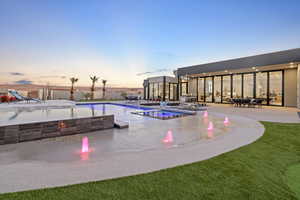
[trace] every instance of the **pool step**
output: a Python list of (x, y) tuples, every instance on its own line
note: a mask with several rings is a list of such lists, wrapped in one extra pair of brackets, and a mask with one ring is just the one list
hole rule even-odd
[(114, 127), (121, 129), (128, 128), (129, 127), (129, 123), (127, 122), (119, 121), (115, 121), (114, 123)]

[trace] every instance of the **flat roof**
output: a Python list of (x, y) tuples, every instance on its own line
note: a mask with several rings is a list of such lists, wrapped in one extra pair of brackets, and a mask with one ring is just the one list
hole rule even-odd
[(182, 76), (187, 75), (204, 73), (211, 72), (215, 72), (227, 70), (234, 70), (246, 68), (265, 66), (271, 65), (284, 64), (294, 62), (300, 62), (300, 48), (295, 48), (297, 49), (293, 49), (275, 52), (251, 56), (228, 60), (209, 63), (178, 68), (177, 71), (177, 75)]

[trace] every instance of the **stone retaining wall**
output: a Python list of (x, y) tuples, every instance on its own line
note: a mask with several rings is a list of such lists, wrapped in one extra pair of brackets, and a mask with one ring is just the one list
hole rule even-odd
[(99, 130), (108, 129), (114, 127), (114, 115), (108, 115), (106, 116), (93, 117), (87, 118), (83, 118), (53, 121), (32, 123), (15, 125), (1, 126), (0, 129), (0, 144), (9, 144), (22, 142), (54, 137), (69, 135), (84, 133)]

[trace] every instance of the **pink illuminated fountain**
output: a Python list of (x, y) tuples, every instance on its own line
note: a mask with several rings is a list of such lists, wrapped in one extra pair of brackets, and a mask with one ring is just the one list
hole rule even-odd
[(86, 135), (84, 138), (83, 136), (82, 142), (82, 146), (81, 153), (88, 153), (89, 151), (89, 143), (88, 138)]
[(163, 140), (164, 143), (172, 143), (173, 141), (173, 136), (172, 131), (169, 130), (166, 135), (164, 139)]
[(209, 139), (210, 137), (210, 139), (214, 137), (213, 129), (214, 129), (213, 123), (210, 121), (208, 125), (207, 131), (208, 129), (208, 134), (207, 135)]
[(227, 116), (226, 116), (224, 120), (224, 124), (226, 127), (229, 123), (229, 120)]
[(213, 124), (210, 120), (207, 130), (210, 131), (212, 131), (214, 127), (213, 128)]
[(207, 118), (208, 117), (208, 113), (209, 112), (205, 111), (204, 110), (203, 117)]

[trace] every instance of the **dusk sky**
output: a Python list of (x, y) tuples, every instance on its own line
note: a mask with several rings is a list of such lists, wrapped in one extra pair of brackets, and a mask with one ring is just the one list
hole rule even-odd
[(138, 73), (155, 71), (161, 69), (169, 69), (165, 72), (154, 73), (150, 76), (163, 75), (170, 75), (175, 68), (191, 65), (227, 59), (300, 47), (300, 1), (265, 0), (234, 1), (226, 0), (222, 1), (180, 0), (161, 1), (157, 0), (144, 1), (140, 0), (99, 0), (95, 1), (87, 0), (0, 0), (0, 84), (12, 83), (35, 84), (70, 85), (69, 77), (75, 76), (79, 78), (77, 85), (86, 86), (90, 85), (89, 75), (95, 75), (108, 80), (108, 86), (119, 87), (142, 87), (142, 80), (150, 75), (137, 76)]

